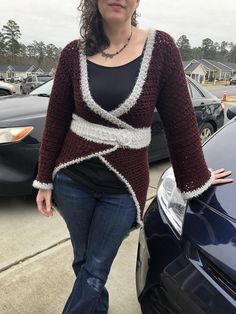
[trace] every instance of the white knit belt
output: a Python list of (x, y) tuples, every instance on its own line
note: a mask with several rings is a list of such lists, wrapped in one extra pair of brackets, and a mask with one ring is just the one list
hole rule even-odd
[(146, 147), (150, 144), (151, 138), (151, 128), (131, 128), (130, 130), (124, 129), (120, 129), (108, 127), (97, 124), (91, 123), (80, 117), (75, 114), (72, 115), (72, 120), (70, 128), (74, 133), (80, 136), (89, 141), (105, 144), (112, 145), (117, 145), (121, 147), (128, 147), (132, 149), (138, 149)]

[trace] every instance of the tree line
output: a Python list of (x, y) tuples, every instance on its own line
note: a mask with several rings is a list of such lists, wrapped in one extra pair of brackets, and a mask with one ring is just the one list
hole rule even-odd
[(22, 36), (19, 25), (13, 20), (9, 20), (2, 28), (0, 32), (0, 64), (28, 65), (33, 65), (44, 67), (55, 67), (57, 63), (60, 53), (62, 49), (57, 47), (53, 43), (46, 44), (42, 41), (38, 41), (34, 40), (31, 44), (27, 45), (23, 44), (20, 40)]
[[(0, 64), (15, 64), (32, 65), (50, 67), (56, 66), (61, 50), (53, 44), (46, 44), (42, 41), (38, 41), (34, 40), (32, 44), (26, 45), (19, 41), (22, 36), (19, 25), (13, 20), (9, 20), (2, 28), (0, 32)], [(215, 42), (212, 39), (208, 38), (203, 39), (201, 46), (192, 48), (189, 40), (186, 35), (182, 35), (176, 42), (181, 54), (183, 61), (189, 61), (192, 59), (211, 59), (223, 62), (231, 62), (236, 63), (236, 43), (223, 41), (221, 43)]]
[(236, 46), (233, 42), (229, 42), (223, 41), (221, 43), (215, 42), (212, 39), (208, 38), (203, 39), (201, 46), (191, 48), (190, 42), (186, 35), (182, 35), (176, 42), (181, 54), (183, 60), (188, 61), (195, 59), (199, 60), (202, 59), (208, 59), (215, 60), (221, 62), (229, 62), (236, 63)]

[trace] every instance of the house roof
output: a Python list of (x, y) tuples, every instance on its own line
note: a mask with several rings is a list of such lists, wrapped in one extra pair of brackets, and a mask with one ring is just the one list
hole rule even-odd
[(14, 71), (21, 72), (26, 72), (33, 66), (25, 65), (12, 65), (7, 64), (3, 65), (0, 65), (0, 71), (6, 72), (10, 66)]
[(182, 62), (184, 69), (192, 62), (190, 61), (182, 61)]
[(31, 70), (29, 69), (33, 66), (27, 65), (13, 65), (13, 69), (14, 67), (15, 71), (20, 72), (26, 72)]
[(33, 73), (38, 71), (38, 70), (42, 71), (46, 73), (48, 73), (54, 69), (55, 68), (51, 68), (37, 67), (34, 65), (12, 65), (6, 64), (4, 65), (0, 65), (0, 72), (6, 72), (9, 68), (10, 67), (14, 70), (12, 71), (21, 72), (31, 72)]
[(0, 71), (2, 72), (6, 72), (10, 66), (11, 68), (12, 66), (8, 64), (4, 65), (0, 65)]
[(222, 63), (231, 69), (235, 71), (236, 71), (236, 63), (224, 62), (222, 62)]
[(186, 67), (188, 68), (185, 68), (185, 71), (189, 72), (193, 72), (200, 64), (200, 63), (195, 62), (190, 64), (188, 64), (190, 65)]
[(41, 68), (37, 67), (38, 68), (33, 69), (32, 73), (39, 72), (43, 72), (45, 71)]
[(209, 70), (212, 71), (216, 71), (220, 69), (217, 68), (212, 64), (208, 62), (206, 62), (208, 61), (203, 59), (198, 61), (200, 62), (200, 63)]
[(203, 61), (204, 62), (213, 66), (214, 67), (218, 70), (220, 70), (226, 72), (231, 72), (231, 71), (228, 66), (224, 65), (224, 64), (217, 61), (211, 60), (202, 59), (201, 62)]

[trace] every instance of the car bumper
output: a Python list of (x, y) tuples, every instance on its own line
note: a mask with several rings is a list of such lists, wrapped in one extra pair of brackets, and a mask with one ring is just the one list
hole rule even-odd
[(163, 220), (159, 212), (156, 200), (154, 200), (148, 209), (144, 217), (144, 229), (141, 229), (140, 233), (136, 272), (137, 293), (142, 309), (142, 314), (169, 313), (189, 313), (193, 314), (208, 313), (235, 313), (235, 303), (231, 300), (232, 302), (225, 298), (224, 293), (220, 293), (211, 282), (208, 274), (204, 274), (204, 270), (198, 267), (197, 258), (193, 249), (193, 245), (186, 240), (178, 240), (170, 228), (167, 222)]

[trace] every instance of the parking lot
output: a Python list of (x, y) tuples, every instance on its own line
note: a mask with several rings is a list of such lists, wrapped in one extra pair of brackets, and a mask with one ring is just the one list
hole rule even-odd
[[(0, 314), (25, 313), (46, 313), (60, 313), (72, 287), (75, 278), (71, 268), (72, 256), (72, 251), (68, 232), (63, 220), (57, 212), (50, 218), (46, 218), (39, 214), (36, 208), (35, 197), (28, 197), (0, 198), (0, 232), (1, 236), (0, 247), (1, 256), (0, 263)], [(137, 298), (135, 284), (135, 266), (139, 231), (135, 230), (125, 239), (114, 262), (107, 284), (110, 295), (110, 314), (141, 314)], [(169, 161), (165, 160), (151, 165), (150, 170), (150, 183), (147, 198), (147, 206), (155, 195), (157, 182), (164, 169), (168, 167)], [(225, 103), (225, 111), (232, 104)], [(20, 93), (19, 84), (16, 84), (17, 92)]]
[[(70, 266), (72, 259), (72, 253), (69, 238), (64, 222), (57, 212), (50, 218), (45, 218), (37, 212), (34, 197), (21, 198), (23, 197), (7, 198), (0, 198), (0, 231), (1, 235), (0, 248), (1, 255), (0, 264), (0, 314), (13, 314), (18, 313), (31, 314), (35, 313), (39, 314), (55, 314), (60, 312), (74, 282), (74, 275)], [(139, 232), (137, 230), (131, 233), (129, 237), (125, 239), (114, 262), (107, 284), (108, 289), (110, 292), (110, 314), (141, 314), (137, 300), (135, 284), (135, 265), (138, 236)], [(153, 164), (150, 171), (150, 184), (147, 199), (147, 205), (155, 194), (155, 190), (156, 184), (162, 172), (170, 163), (166, 160)]]

